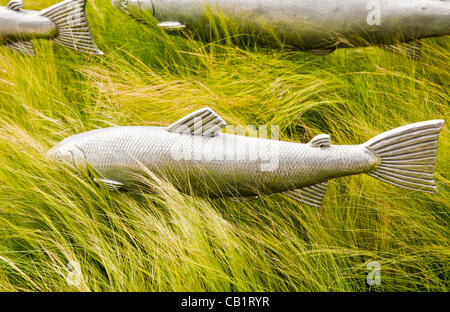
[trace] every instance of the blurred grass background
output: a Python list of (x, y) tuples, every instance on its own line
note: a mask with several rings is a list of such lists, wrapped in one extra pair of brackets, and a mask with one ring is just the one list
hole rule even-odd
[[(360, 49), (342, 49), (326, 57), (284, 49), (266, 49), (256, 46), (244, 48), (221, 42), (205, 43), (167, 34), (152, 24), (144, 26), (112, 7), (108, 0), (92, 0), (87, 7), (89, 20), (96, 43), (105, 53), (104, 57), (86, 56), (44, 40), (35, 41), (36, 57), (23, 56), (0, 46), (0, 291), (448, 291), (450, 255), (449, 240), (449, 137), (448, 124), (441, 132), (435, 176), (440, 190), (438, 195), (422, 194), (392, 186), (364, 175), (349, 177), (331, 181), (322, 208), (315, 208), (294, 202), (277, 194), (246, 202), (218, 199), (212, 200), (181, 194), (161, 180), (156, 194), (146, 195), (108, 192), (66, 168), (48, 161), (43, 154), (53, 145), (67, 136), (95, 128), (120, 125), (147, 125), (166, 126), (195, 109), (209, 105), (230, 124), (279, 125), (282, 140), (306, 142), (319, 133), (330, 133), (333, 144), (359, 144), (382, 132), (410, 123), (433, 119), (449, 119), (449, 81), (450, 41), (446, 38), (424, 39), (423, 56), (419, 62), (375, 47)], [(381, 286), (366, 285), (367, 265), (372, 260), (381, 264)], [(68, 261), (78, 261), (83, 274), (79, 286), (66, 283)], [(25, 2), (25, 9), (43, 9), (57, 1), (34, 0)]]

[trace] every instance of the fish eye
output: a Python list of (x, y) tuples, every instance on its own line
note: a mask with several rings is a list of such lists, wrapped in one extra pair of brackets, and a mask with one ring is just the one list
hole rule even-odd
[(54, 157), (57, 162), (62, 162), (63, 160), (62, 153), (59, 151), (55, 153)]
[(74, 158), (72, 151), (68, 150), (64, 150), (66, 151), (57, 151), (54, 156), (56, 161), (59, 162), (73, 162)]

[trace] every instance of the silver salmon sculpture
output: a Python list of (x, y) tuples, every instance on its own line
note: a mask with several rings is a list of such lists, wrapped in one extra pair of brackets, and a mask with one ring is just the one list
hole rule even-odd
[(66, 0), (40, 11), (23, 10), (24, 5), (22, 0), (11, 0), (6, 7), (0, 5), (0, 43), (13, 50), (28, 55), (35, 55), (32, 39), (50, 39), (63, 46), (82, 52), (90, 54), (103, 54), (97, 47), (94, 42), (91, 35), (85, 11), (86, 0)]
[(389, 46), (404, 42), (410, 42), (402, 48), (413, 57), (418, 57), (420, 53), (420, 43), (416, 39), (438, 36), (450, 35), (450, 0), (282, 0), (111, 0), (114, 6), (141, 21), (145, 21), (142, 13), (147, 12), (155, 17), (161, 27), (170, 30), (186, 27), (196, 33), (214, 33), (215, 29), (209, 29), (213, 18), (220, 22), (224, 21), (231, 25), (236, 25), (240, 33), (256, 34), (263, 38), (269, 39), (275, 37), (277, 41), (314, 54), (329, 54), (337, 48), (376, 45)]
[(72, 164), (78, 169), (87, 168), (95, 170), (96, 181), (114, 190), (137, 190), (141, 180), (138, 173), (146, 168), (159, 177), (165, 178), (181, 191), (211, 197), (231, 197), (235, 198), (252, 197), (262, 194), (282, 193), (301, 202), (320, 207), (329, 179), (351, 175), (365, 173), (388, 183), (414, 190), (432, 193), (437, 191), (434, 174), (439, 132), (444, 124), (443, 120), (426, 121), (404, 126), (379, 135), (361, 145), (332, 145), (328, 134), (317, 135), (307, 144), (302, 144), (223, 133), (219, 131), (226, 126), (225, 121), (209, 108), (203, 108), (184, 117), (168, 127), (135, 126), (106, 128), (89, 131), (66, 138), (48, 151), (48, 155), (56, 160)]

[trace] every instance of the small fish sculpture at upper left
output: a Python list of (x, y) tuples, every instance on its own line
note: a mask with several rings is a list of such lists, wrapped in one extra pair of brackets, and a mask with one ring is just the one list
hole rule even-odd
[(32, 39), (38, 39), (42, 38), (49, 39), (65, 47), (89, 54), (103, 55), (103, 52), (98, 49), (92, 38), (85, 11), (86, 0), (66, 0), (49, 7), (41, 11), (22, 10), (24, 5), (22, 0), (11, 0), (6, 7), (0, 5), (0, 43), (13, 50), (28, 55), (35, 55)]

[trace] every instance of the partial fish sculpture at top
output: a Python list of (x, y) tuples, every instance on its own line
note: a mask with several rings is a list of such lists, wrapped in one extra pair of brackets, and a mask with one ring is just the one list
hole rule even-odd
[(35, 55), (32, 39), (50, 39), (63, 46), (85, 53), (102, 55), (103, 53), (98, 49), (93, 40), (90, 31), (85, 11), (86, 0), (66, 0), (40, 11), (22, 10), (24, 5), (22, 0), (11, 0), (6, 7), (0, 6), (0, 44), (4, 44), (9, 48), (18, 52), (29, 55)]
[(444, 120), (433, 120), (408, 125), (380, 134), (362, 145), (332, 145), (329, 135), (322, 134), (314, 137), (310, 143), (304, 144), (229, 134), (219, 132), (227, 123), (210, 108), (203, 108), (184, 117), (168, 127), (116, 127), (93, 130), (66, 138), (48, 151), (49, 156), (59, 161), (70, 163), (80, 170), (91, 167), (95, 171), (96, 181), (114, 190), (141, 190), (142, 173), (145, 167), (159, 177), (165, 178), (181, 191), (212, 197), (253, 197), (261, 194), (282, 193), (301, 202), (320, 207), (330, 179), (357, 174), (366, 173), (385, 182), (409, 189), (432, 193), (437, 191), (434, 174), (439, 132), (444, 124)]
[(450, 35), (450, 0), (280, 0), (111, 0), (114, 6), (141, 21), (146, 21), (144, 11), (156, 17), (159, 26), (169, 30), (178, 29), (185, 27), (197, 34), (205, 34), (214, 33), (218, 28), (210, 29), (212, 18), (219, 22), (214, 26), (220, 26), (224, 22), (237, 27), (239, 34), (254, 34), (265, 42), (274, 41), (269, 39), (277, 38), (277, 41), (314, 54), (329, 54), (337, 48), (375, 45), (392, 46), (404, 41), (410, 43), (400, 47), (416, 59), (420, 54), (420, 43), (416, 39), (438, 36)]

